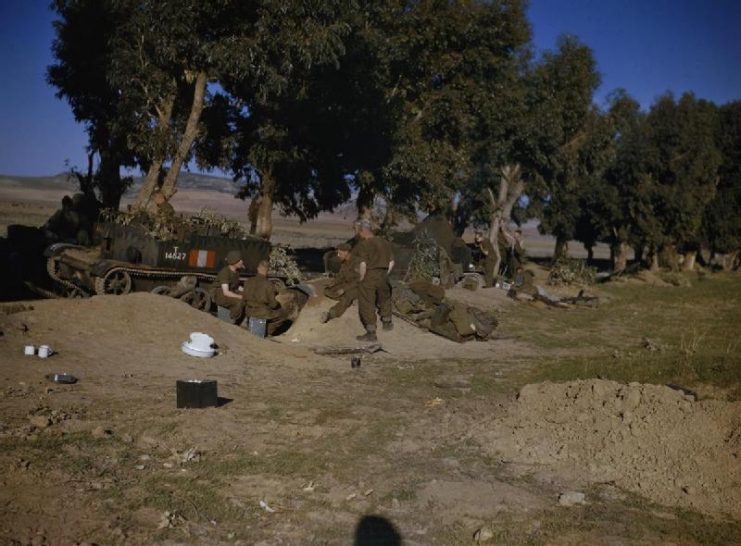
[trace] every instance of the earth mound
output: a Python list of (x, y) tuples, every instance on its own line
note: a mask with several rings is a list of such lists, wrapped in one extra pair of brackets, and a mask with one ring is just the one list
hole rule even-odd
[(503, 417), (486, 426), (478, 436), (488, 452), (522, 463), (545, 465), (557, 471), (574, 472), (591, 483), (610, 483), (641, 495), (660, 504), (685, 508), (709, 514), (741, 518), (741, 402), (697, 401), (693, 395), (664, 386), (633, 383), (627, 385), (606, 380), (588, 380), (557, 384), (548, 382), (522, 387), (516, 402)]

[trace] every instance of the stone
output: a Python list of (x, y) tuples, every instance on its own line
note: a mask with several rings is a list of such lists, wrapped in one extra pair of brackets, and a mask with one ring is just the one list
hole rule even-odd
[(558, 501), (559, 505), (564, 506), (570, 506), (581, 505), (586, 504), (586, 497), (584, 493), (575, 491), (569, 491), (560, 494)]
[(51, 420), (46, 416), (40, 415), (36, 415), (29, 418), (30, 424), (39, 429), (44, 429), (51, 425)]
[(480, 528), (474, 532), (473, 537), (474, 541), (478, 544), (484, 543), (494, 538), (494, 533), (492, 529), (485, 526)]
[(113, 436), (113, 432), (110, 430), (103, 426), (99, 426), (92, 430), (92, 436), (96, 438), (103, 439), (107, 439)]

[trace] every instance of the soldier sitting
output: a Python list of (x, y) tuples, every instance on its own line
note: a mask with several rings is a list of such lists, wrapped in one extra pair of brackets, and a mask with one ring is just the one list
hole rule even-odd
[(243, 295), (246, 314), (251, 318), (266, 319), (268, 335), (275, 335), (289, 320), (290, 310), (282, 307), (276, 298), (277, 290), (275, 286), (268, 278), (269, 264), (267, 260), (261, 260), (257, 267), (257, 274), (245, 283)]
[(214, 300), (217, 305), (227, 308), (230, 312), (230, 320), (235, 324), (239, 324), (244, 318), (244, 302), (242, 298), (242, 288), (240, 285), (239, 270), (244, 269), (244, 265), (240, 251), (233, 250), (228, 253), (226, 259), (227, 265), (218, 272), (215, 283), (216, 287), (214, 294)]
[(66, 194), (61, 201), (62, 207), (53, 214), (47, 221), (42, 228), (46, 237), (51, 241), (76, 244), (80, 225), (79, 215), (74, 211), (72, 199)]
[(334, 318), (340, 317), (352, 304), (358, 298), (358, 261), (352, 257), (352, 247), (347, 243), (341, 243), (337, 248), (337, 256), (341, 263), (340, 269), (332, 284), (325, 289), (325, 296), (339, 301), (327, 312), (322, 313), (321, 322), (325, 323)]

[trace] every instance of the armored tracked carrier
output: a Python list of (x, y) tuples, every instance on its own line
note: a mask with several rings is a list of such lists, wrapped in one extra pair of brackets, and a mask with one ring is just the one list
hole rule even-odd
[(142, 227), (111, 222), (100, 224), (101, 246), (90, 248), (60, 243), (48, 247), (44, 254), (47, 260), (47, 271), (58, 291), (69, 297), (85, 297), (95, 294), (125, 294), (135, 291), (151, 291), (180, 298), (203, 310), (209, 310), (212, 304), (211, 291), (216, 274), (224, 266), (227, 253), (233, 250), (241, 251), (245, 265), (244, 277), (254, 275), (258, 261), (269, 258), (271, 247), (270, 242), (254, 237), (230, 237), (217, 234), (187, 233), (173, 240), (159, 240)]

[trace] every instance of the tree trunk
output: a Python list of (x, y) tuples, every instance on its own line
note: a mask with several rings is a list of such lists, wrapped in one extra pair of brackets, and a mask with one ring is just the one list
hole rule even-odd
[(613, 273), (621, 272), (625, 271), (627, 264), (628, 245), (624, 242), (619, 242), (614, 245), (613, 256)]
[(98, 170), (98, 186), (100, 189), (100, 195), (103, 208), (109, 208), (114, 210), (118, 210), (124, 189), (122, 180), (120, 174), (120, 162), (110, 155), (110, 153), (103, 151), (100, 155), (100, 164)]
[(358, 220), (365, 219), (370, 220), (372, 216), (374, 196), (372, 192), (369, 189), (361, 188), (356, 199), (356, 206), (358, 210)]
[(694, 270), (697, 254), (697, 250), (691, 250), (693, 251), (688, 251), (684, 253), (684, 260), (682, 270), (685, 271), (690, 271)]
[(257, 213), (257, 219), (255, 229), (255, 235), (266, 240), (270, 240), (272, 233), (272, 216), (273, 202), (274, 182), (270, 173), (263, 173), (262, 177), (259, 200), (259, 207)]
[(654, 245), (651, 245), (649, 249), (649, 270), (655, 273), (660, 270), (659, 253), (657, 249)]
[(644, 249), (643, 245), (640, 245), (640, 244), (633, 247), (634, 253), (634, 261), (641, 266), (643, 266), (644, 253)]
[(679, 270), (678, 257), (675, 245), (666, 245), (661, 249), (659, 258), (671, 271), (675, 272)]
[(554, 261), (562, 258), (566, 258), (568, 254), (568, 241), (560, 235), (556, 240), (554, 251), (554, 255), (553, 257)]
[(194, 87), (194, 94), (190, 113), (176, 153), (162, 186), (162, 191), (168, 200), (176, 192), (175, 187), (178, 175), (182, 165), (188, 156), (194, 141), (198, 135), (199, 130), (198, 126), (203, 108), (207, 77), (206, 72), (200, 71), (196, 77)]
[(502, 225), (502, 218), (498, 215), (492, 215), (490, 222), (489, 239), (492, 245), (494, 257), (495, 259), (493, 267), (495, 280), (499, 275), (500, 268), (502, 261), (502, 256), (499, 247), (498, 238)]
[[(142, 186), (135, 202), (134, 206), (137, 208), (142, 208), (147, 206), (151, 196), (157, 186), (164, 159), (162, 152), (156, 157), (152, 158), (152, 162), (150, 164)], [(158, 124), (156, 130), (160, 132), (165, 132), (169, 130), (169, 126), (171, 122), (175, 98), (173, 94), (165, 99), (162, 109), (158, 109)]]
[(498, 276), (502, 258), (499, 248), (498, 240), (500, 231), (504, 225), (510, 221), (512, 209), (524, 190), (524, 184), (521, 178), (520, 164), (502, 166), (498, 195), (496, 197), (491, 189), (487, 188), (490, 201), (490, 225), (489, 238), (494, 250), (495, 261), (494, 268), (494, 275)]
[(260, 195), (258, 194), (251, 199), (248, 211), (248, 220), (250, 225), (250, 229), (249, 233), (252, 235), (255, 235), (257, 231), (257, 225), (259, 216), (260, 202)]

